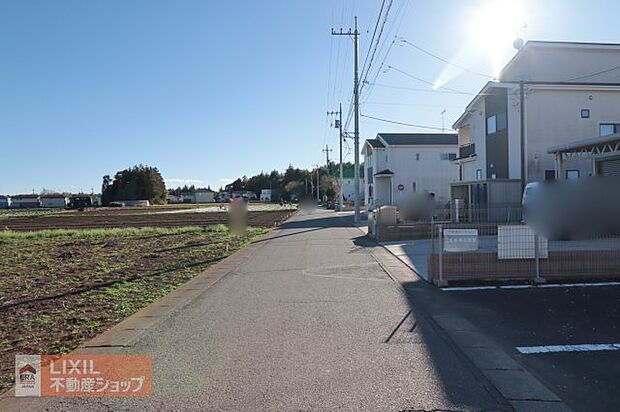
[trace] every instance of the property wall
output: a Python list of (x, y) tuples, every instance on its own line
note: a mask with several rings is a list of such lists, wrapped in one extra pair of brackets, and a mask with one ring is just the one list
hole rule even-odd
[[(598, 136), (600, 123), (620, 123), (620, 87), (603, 89), (599, 88), (581, 88), (574, 90), (558, 87), (548, 87), (537, 86), (529, 88), (526, 99), (526, 135), (527, 173), (528, 181), (539, 181), (544, 179), (545, 170), (555, 169), (555, 160), (553, 156), (547, 153), (548, 148), (555, 145), (569, 143)], [(572, 169), (580, 170), (580, 176), (584, 177), (592, 174), (592, 159), (587, 156), (582, 159), (565, 161), (563, 167), (564, 171)], [(590, 109), (590, 119), (584, 119), (580, 117), (581, 109)], [(510, 138), (518, 138), (518, 134)]]
[[(411, 194), (413, 190), (413, 183), (416, 182), (416, 192), (426, 191), (435, 193), (437, 201), (441, 203), (449, 202), (450, 196), (450, 183), (458, 181), (459, 175), (459, 168), (449, 160), (441, 160), (440, 155), (444, 153), (456, 154), (458, 150), (457, 145), (447, 145), (443, 146), (396, 146), (388, 147), (390, 163), (389, 168), (395, 173), (391, 180), (394, 200), (396, 203), (407, 195)], [(399, 191), (397, 187), (402, 184), (405, 190)]]

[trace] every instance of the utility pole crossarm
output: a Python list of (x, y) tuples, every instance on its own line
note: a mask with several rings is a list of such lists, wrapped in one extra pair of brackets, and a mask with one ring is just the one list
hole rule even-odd
[(332, 150), (333, 149), (329, 149), (328, 145), (326, 145), (325, 149), (322, 149), (322, 152), (324, 152), (326, 156), (326, 166), (328, 169), (329, 171), (329, 166), (330, 162), (329, 158), (329, 154)]

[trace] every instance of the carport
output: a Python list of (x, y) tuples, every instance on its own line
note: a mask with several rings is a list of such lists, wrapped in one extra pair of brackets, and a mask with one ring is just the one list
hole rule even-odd
[(592, 175), (616, 176), (620, 176), (620, 133), (611, 135), (587, 139), (571, 143), (553, 146), (548, 149), (548, 153), (553, 154), (555, 158), (556, 176), (560, 179), (565, 179), (564, 168), (564, 162), (567, 160), (587, 157), (592, 159)]

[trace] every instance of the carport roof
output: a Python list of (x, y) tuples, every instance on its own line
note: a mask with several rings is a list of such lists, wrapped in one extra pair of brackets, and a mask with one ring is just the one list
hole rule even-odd
[(620, 133), (611, 135), (596, 137), (570, 143), (553, 146), (548, 149), (548, 153), (559, 155), (563, 154), (580, 153), (598, 154), (616, 152), (620, 151)]

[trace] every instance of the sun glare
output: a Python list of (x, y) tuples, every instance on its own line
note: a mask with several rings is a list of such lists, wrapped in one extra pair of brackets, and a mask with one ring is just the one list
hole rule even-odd
[(513, 41), (518, 37), (520, 31), (524, 25), (524, 18), (522, 8), (518, 2), (510, 0), (491, 0), (474, 12), (474, 16), (471, 22), (471, 35), (473, 44), (491, 58), (493, 64), (494, 74), (497, 74), (502, 64), (501, 59), (507, 48), (512, 46)]

